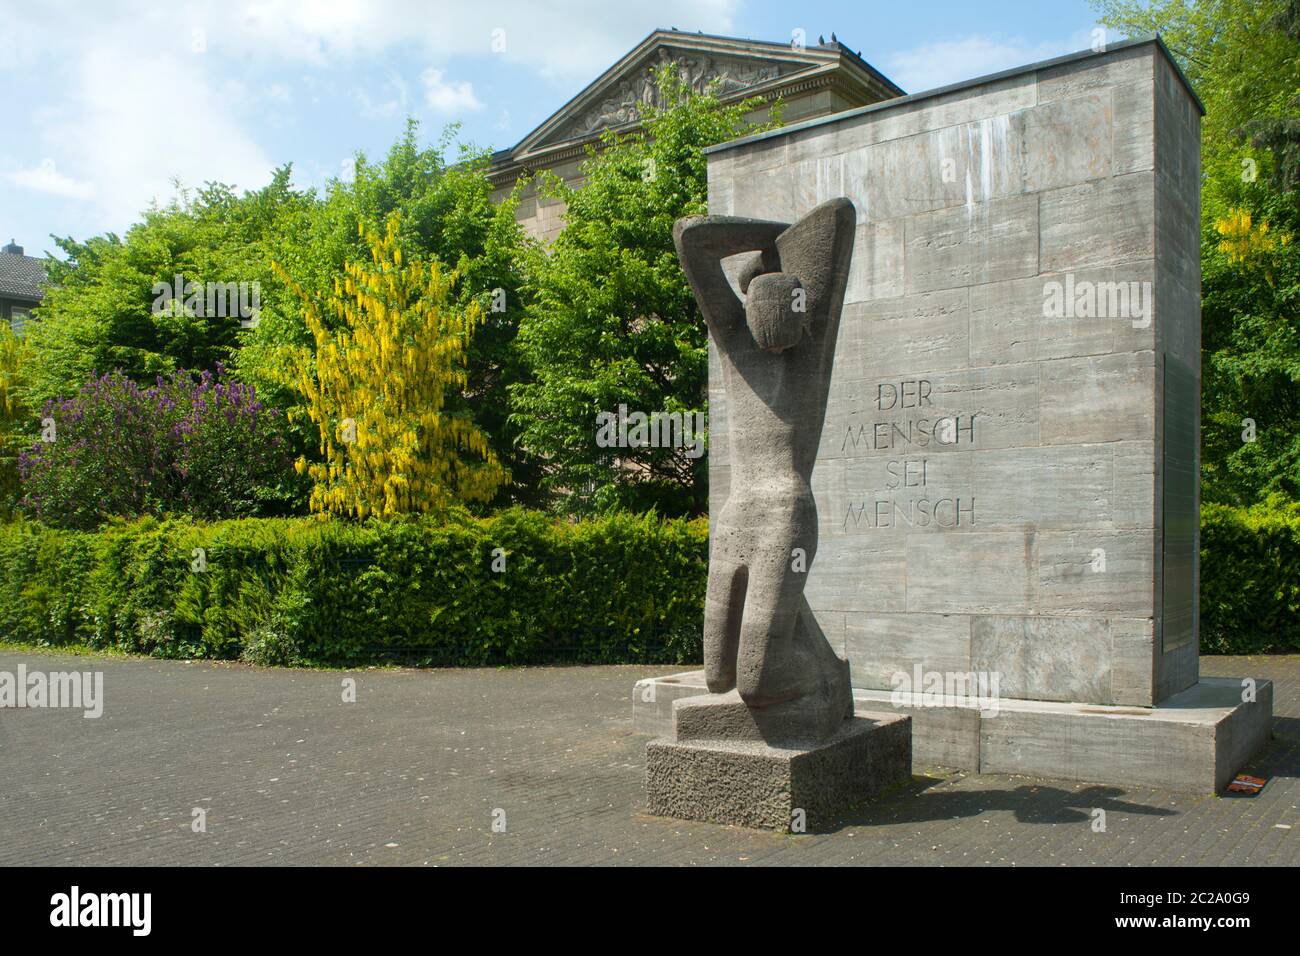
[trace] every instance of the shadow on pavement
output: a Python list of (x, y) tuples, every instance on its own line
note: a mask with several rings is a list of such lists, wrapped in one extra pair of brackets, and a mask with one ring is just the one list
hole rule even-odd
[(832, 832), (849, 827), (918, 823), (978, 816), (987, 812), (1012, 812), (1017, 822), (1036, 824), (1078, 823), (1091, 821), (1095, 809), (1102, 809), (1108, 813), (1165, 816), (1176, 815), (1179, 811), (1163, 807), (1154, 807), (1122, 800), (1127, 792), (1120, 787), (1093, 785), (1076, 792), (1049, 786), (1022, 785), (1011, 791), (989, 790), (928, 792), (942, 780), (934, 778), (913, 778), (912, 782), (850, 812), (836, 824), (818, 832)]

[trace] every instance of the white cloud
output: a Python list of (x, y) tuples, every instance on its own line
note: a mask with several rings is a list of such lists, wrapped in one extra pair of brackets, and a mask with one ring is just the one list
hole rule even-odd
[[(21, 39), (21, 52), (26, 60), (37, 53), (72, 57), (82, 48), (108, 44), (108, 34), (122, 37), (121, 51), (139, 52), (143, 36), (155, 50), (160, 37), (168, 49), (190, 51), (196, 37), (201, 39), (199, 56), (282, 64), (290, 61), (323, 68), (337, 61), (389, 52), (404, 47), (414, 47), (424, 58), (441, 64), (453, 58), (499, 56), (555, 77), (590, 79), (627, 50), (630, 39), (659, 26), (680, 23), (708, 33), (729, 33), (741, 0), (660, 0), (655, 5), (612, 4), (605, 0), (496, 0), (492, 4), (445, 0), (196, 0), (176, 7), (145, 0), (125, 0), (112, 4), (81, 4), (51, 0), (6, 11), (5, 31)], [(494, 31), (498, 31), (505, 50), (493, 51)]]
[(119, 56), (109, 43), (100, 48), (84, 50), (75, 66), (69, 94), (49, 118), (42, 133), (46, 146), (80, 177), (92, 184), (104, 218), (116, 228), (134, 220), (153, 201), (164, 202), (174, 194), (176, 181), (193, 188), (208, 180), (232, 183), (241, 188), (255, 188), (268, 182), (273, 163), (228, 111), (227, 99), (208, 83), (196, 57), (185, 55)]
[(877, 65), (893, 80), (909, 93), (916, 93), (1089, 48), (1092, 44), (1092, 24), (1056, 41), (1032, 42), (1019, 37), (1004, 37), (976, 34), (950, 40), (931, 41), (914, 48), (889, 55)]
[(472, 84), (467, 81), (448, 81), (443, 79), (444, 71), (434, 68), (428, 68), (421, 75), (421, 81), (424, 85), (425, 101), (429, 107), (438, 112), (449, 113), (477, 110), (483, 105), (474, 94)]
[(351, 93), (360, 108), (360, 116), (369, 119), (385, 119), (408, 112), (408, 84), (398, 76), (392, 75), (384, 86), (385, 93), (391, 89), (392, 95), (386, 98), (374, 99), (364, 89), (356, 89)]
[(59, 172), (53, 159), (46, 158), (37, 166), (13, 171), (7, 174), (7, 178), (16, 184), (36, 191), (73, 199), (89, 199), (95, 195), (95, 188), (91, 183), (74, 179)]
[(262, 96), (267, 101), (282, 105), (291, 105), (293, 101), (292, 93), (289, 87), (281, 83), (272, 83), (264, 89)]
[(15, 78), (33, 89), (4, 103), (6, 127), (21, 133), (5, 145), (17, 154), (0, 173), (0, 184), (14, 196), (31, 190), (82, 200), (75, 224), (79, 231), (123, 230), (153, 200), (164, 202), (173, 195), (176, 180), (192, 188), (212, 179), (251, 189), (264, 184), (281, 155), (269, 156), (258, 139), (291, 113), (293, 106), (345, 101), (358, 80), (347, 73), (376, 63), (421, 64), (381, 86), (350, 94), (364, 114), (387, 117), (420, 110), (452, 115), (482, 108), (483, 72), (500, 64), (555, 80), (570, 93), (597, 75), (651, 29), (673, 23), (713, 33), (733, 33), (733, 16), (742, 0), (661, 0), (655, 6), (611, 4), (606, 0), (495, 0), (491, 4), (444, 0), (191, 0), (175, 5), (146, 0), (119, 0), (111, 5), (45, 0), (6, 7), (0, 32), (0, 74), (13, 89)]

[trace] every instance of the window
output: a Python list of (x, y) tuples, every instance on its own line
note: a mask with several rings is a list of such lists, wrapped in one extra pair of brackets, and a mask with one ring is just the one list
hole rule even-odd
[(15, 335), (21, 335), (24, 326), (31, 318), (30, 310), (14, 306), (11, 311), (10, 325)]

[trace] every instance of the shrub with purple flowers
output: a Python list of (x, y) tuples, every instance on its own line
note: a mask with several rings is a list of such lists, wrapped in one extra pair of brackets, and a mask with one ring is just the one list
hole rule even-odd
[(280, 413), (258, 401), (253, 387), (229, 380), (219, 364), (215, 372), (196, 374), (181, 369), (146, 389), (116, 370), (88, 382), (75, 397), (47, 402), (42, 412), (42, 435), (19, 459), (24, 509), (45, 522), (66, 527), (91, 528), (108, 518), (181, 513), (208, 519), (255, 515), (279, 511), (275, 503), (293, 499), (296, 479)]

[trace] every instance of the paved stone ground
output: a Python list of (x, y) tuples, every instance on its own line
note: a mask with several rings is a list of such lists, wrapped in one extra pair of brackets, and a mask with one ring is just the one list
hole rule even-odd
[[(1170, 864), (1300, 864), (1300, 657), (1202, 659), (1204, 674), (1270, 676), (1276, 683), (1276, 738), (1251, 769), (1272, 779), (1264, 793), (1254, 798), (1219, 798), (1001, 776), (958, 775), (919, 779), (855, 811), (835, 833), (787, 836), (653, 818), (643, 813), (644, 738), (631, 733), (631, 687), (655, 668), (617, 667), (338, 672), (258, 669), (235, 665), (41, 655), (0, 650), (0, 669), (103, 670), (107, 706), (97, 721), (68, 710), (0, 710), (0, 864), (894, 864)], [(207, 833), (191, 832), (192, 810), (207, 812)], [(342, 679), (356, 678), (357, 702), (342, 701)], [(1107, 832), (1093, 833), (1091, 810), (1105, 808)], [(505, 813), (506, 833), (493, 832), (493, 810)]]

